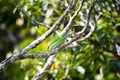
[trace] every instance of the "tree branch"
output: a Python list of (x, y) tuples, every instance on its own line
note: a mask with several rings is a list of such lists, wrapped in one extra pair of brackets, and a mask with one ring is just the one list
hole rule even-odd
[(87, 18), (86, 21), (86, 25), (84, 26), (82, 30), (75, 34), (79, 35), (83, 33), (85, 31), (89, 24), (90, 17), (91, 11), (93, 7), (95, 4), (96, 0), (92, 0), (92, 2), (88, 10)]
[(80, 6), (79, 7), (72, 17), (70, 17), (70, 19), (66, 26), (61, 33), (62, 35), (63, 33), (66, 34), (70, 27), (72, 23), (72, 22), (76, 16), (77, 16), (83, 5), (84, 1), (85, 0), (82, 0)]
[[(52, 52), (45, 52), (47, 53), (43, 53), (35, 54), (34, 53), (28, 54), (23, 54), (20, 58), (20, 60), (25, 59), (30, 59), (31, 58), (32, 59), (37, 58), (38, 59), (42, 58), (46, 58), (55, 53), (57, 52), (50, 53)], [(66, 46), (64, 50), (67, 50), (73, 48), (79, 47), (79, 45), (68, 45), (70, 46)]]

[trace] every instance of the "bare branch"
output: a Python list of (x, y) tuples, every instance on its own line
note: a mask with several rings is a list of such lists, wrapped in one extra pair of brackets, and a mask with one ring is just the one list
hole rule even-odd
[[(35, 54), (34, 53), (28, 54), (24, 54), (20, 57), (20, 61), (22, 59), (30, 59), (31, 58), (32, 59), (37, 58), (38, 59), (42, 58), (46, 58), (50, 56), (51, 55), (55, 54), (57, 52), (45, 52), (47, 53), (43, 53)], [(73, 48), (79, 47), (79, 45), (68, 45), (70, 46), (66, 46), (64, 50), (67, 50)]]
[(50, 53), (42, 53), (36, 54), (32, 53), (34, 54), (24, 54), (20, 57), (20, 61), (22, 59), (27, 59), (31, 58), (32, 59), (36, 58), (41, 59), (39, 58), (44, 58), (48, 57)]
[(67, 32), (69, 29), (72, 23), (72, 22), (76, 16), (77, 16), (83, 5), (84, 1), (85, 0), (82, 0), (80, 5), (77, 11), (76, 11), (72, 17), (70, 17), (70, 19), (68, 23), (64, 29), (63, 30), (61, 34), (62, 34), (65, 33), (63, 34), (67, 33)]
[(75, 34), (79, 35), (83, 33), (85, 31), (89, 24), (90, 16), (92, 9), (95, 4), (96, 0), (93, 0), (92, 3), (89, 8), (86, 21), (86, 25), (84, 26), (82, 30)]
[(35, 75), (32, 80), (35, 80), (42, 79), (49, 70), (54, 61), (54, 60), (56, 56), (56, 54), (52, 55), (48, 58), (48, 59), (41, 71), (41, 72)]

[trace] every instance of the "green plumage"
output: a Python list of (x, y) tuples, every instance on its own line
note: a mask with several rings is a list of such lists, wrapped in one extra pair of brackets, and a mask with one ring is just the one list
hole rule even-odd
[[(67, 35), (63, 34), (59, 36), (51, 42), (51, 43), (48, 47), (48, 51), (50, 51), (58, 47), (64, 43), (66, 38), (66, 36)], [(47, 62), (47, 58), (46, 57), (45, 62)]]
[(50, 51), (58, 47), (64, 43), (66, 38), (66, 36), (67, 35), (63, 34), (59, 36), (54, 40), (53, 40), (49, 46), (48, 47), (48, 51)]

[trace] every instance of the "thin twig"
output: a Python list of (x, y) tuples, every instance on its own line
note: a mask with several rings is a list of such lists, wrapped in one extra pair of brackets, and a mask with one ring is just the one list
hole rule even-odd
[(8, 2), (10, 3), (18, 9), (18, 11), (23, 13), (27, 18), (31, 20), (34, 24), (43, 26), (49, 29), (50, 27), (50, 26), (43, 23), (41, 23), (35, 20), (34, 18), (30, 17), (30, 15), (22, 9), (20, 8), (16, 5), (10, 1)]
[(88, 38), (89, 36), (90, 38), (90, 35), (94, 32), (96, 27), (96, 23), (93, 25), (90, 23), (91, 30), (90, 31), (87, 35), (76, 41), (82, 41)]

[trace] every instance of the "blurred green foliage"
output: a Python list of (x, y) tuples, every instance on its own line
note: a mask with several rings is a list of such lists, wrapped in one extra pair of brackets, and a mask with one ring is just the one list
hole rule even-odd
[[(102, 13), (103, 14), (97, 22), (97, 27), (93, 35), (88, 39), (82, 42), (78, 42), (79, 47), (74, 48), (66, 50), (63, 51), (58, 54), (55, 61), (52, 66), (49, 72), (45, 77), (45, 80), (55, 79), (56, 80), (119, 80), (120, 78), (120, 57), (115, 57), (116, 51), (114, 42), (116, 42), (120, 45), (120, 0), (98, 0), (95, 6), (91, 16), (96, 16), (100, 13)], [(4, 60), (7, 57), (13, 53), (14, 51), (19, 50), (23, 48), (29, 44), (34, 40), (39, 37), (47, 31), (47, 30), (48, 29), (43, 26), (37, 26), (29, 19), (23, 14), (20, 12), (16, 10), (15, 6), (11, 5), (7, 0), (0, 0), (0, 54), (0, 61)], [(40, 22), (47, 24), (51, 26), (61, 15), (68, 6), (68, 3), (72, 0), (11, 0), (11, 1), (22, 9), (26, 11), (30, 16)], [(1, 73), (0, 74), (0, 80), (31, 80), (31, 79), (35, 74), (41, 70), (44, 65), (44, 59), (24, 59), (26, 60), (21, 60), (14, 63), (10, 65)], [(40, 44), (36, 47), (28, 52), (28, 54), (37, 54), (41, 52), (47, 52), (47, 48), (51, 41), (58, 36), (55, 32), (53, 34)], [(85, 2), (81, 12), (82, 16), (79, 14), (75, 19), (73, 23), (74, 24), (79, 23), (79, 21), (83, 21), (83, 15), (85, 18), (86, 12), (91, 2), (91, 0), (85, 0)], [(66, 17), (65, 19), (58, 29), (58, 31), (61, 31), (67, 23), (69, 21), (69, 17)], [(70, 30), (76, 32), (80, 29), (80, 27), (76, 27), (72, 29)], [(77, 5), (75, 9), (76, 10), (77, 9)]]

